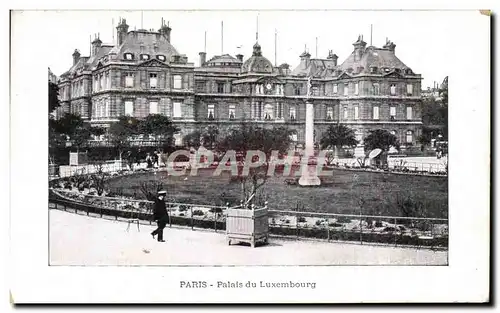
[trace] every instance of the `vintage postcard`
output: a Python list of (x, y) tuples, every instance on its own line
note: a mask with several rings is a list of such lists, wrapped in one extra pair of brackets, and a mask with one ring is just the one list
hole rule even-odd
[[(490, 11), (386, 11), (290, 9), (200, 10), (181, 8), (173, 10), (117, 10), (11, 11), (12, 116), (17, 143), (25, 136), (37, 136), (40, 189), (30, 209), (20, 192), (11, 207), (14, 267), (19, 269), (29, 256), (38, 260), (54, 284), (26, 283), (31, 270), (17, 271), (12, 291), (13, 302), (142, 303), (263, 303), (487, 302), (489, 298), (489, 87)], [(31, 81), (45, 95), (30, 104), (27, 98), (34, 97), (19, 76), (26, 70), (25, 59), (44, 67), (45, 79)], [(38, 214), (36, 238), (27, 235), (26, 215)], [(13, 145), (23, 157), (32, 159), (33, 151)], [(24, 241), (40, 242), (34, 250), (22, 250)], [(21, 168), (15, 168), (15, 188), (21, 188)], [(393, 292), (386, 292), (388, 283), (397, 289)], [(47, 34), (38, 38), (32, 31)]]

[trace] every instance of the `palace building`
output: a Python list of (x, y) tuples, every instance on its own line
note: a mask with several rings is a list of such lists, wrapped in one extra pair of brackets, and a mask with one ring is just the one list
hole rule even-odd
[(99, 37), (93, 38), (91, 56), (82, 56), (77, 49), (73, 54), (73, 66), (59, 77), (59, 86), (62, 105), (60, 111), (78, 114), (93, 125), (108, 126), (120, 116), (127, 115), (143, 118), (149, 114), (165, 114), (182, 130), (176, 137), (176, 144), (182, 144), (182, 137), (193, 131), (214, 125), (222, 131), (238, 126), (243, 121), (250, 121), (264, 127), (285, 126), (293, 131), (292, 139), (299, 144), (304, 141), (305, 124), (305, 105), (308, 77), (312, 77), (313, 95), (308, 98), (314, 104), (315, 136), (316, 142), (329, 125), (339, 123), (347, 125), (355, 131), (357, 139), (362, 141), (369, 131), (375, 129), (385, 129), (396, 135), (403, 147), (414, 144), (422, 128), (421, 109), (421, 75), (415, 73), (397, 57), (395, 51), (396, 45), (388, 40), (383, 47), (368, 46), (361, 35), (353, 44), (353, 52), (342, 62), (338, 62), (338, 56), (331, 51), (325, 59), (314, 58), (307, 52), (300, 54), (300, 64), (292, 70), (286, 63), (276, 67), (264, 56), (265, 50), (256, 42), (250, 56), (222, 54), (208, 59), (205, 52), (199, 52), (200, 66), (196, 67), (172, 45), (171, 28), (163, 22), (158, 31), (140, 29), (131, 31), (123, 18), (117, 26), (117, 45), (103, 44)]

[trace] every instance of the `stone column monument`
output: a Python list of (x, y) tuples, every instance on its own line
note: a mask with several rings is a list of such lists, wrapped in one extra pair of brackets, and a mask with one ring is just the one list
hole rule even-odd
[(314, 108), (313, 104), (310, 100), (310, 96), (312, 95), (312, 90), (311, 77), (308, 77), (307, 88), (306, 108), (305, 131), (305, 147), (304, 154), (301, 160), (301, 176), (299, 180), (299, 185), (304, 186), (317, 186), (321, 184), (320, 180), (317, 176), (316, 165), (308, 165), (308, 161), (310, 156), (314, 156)]

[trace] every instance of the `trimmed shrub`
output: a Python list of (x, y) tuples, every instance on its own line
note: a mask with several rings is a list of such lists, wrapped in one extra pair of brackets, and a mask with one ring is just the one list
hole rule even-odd
[(202, 216), (206, 214), (201, 210), (197, 209), (193, 211), (193, 216)]

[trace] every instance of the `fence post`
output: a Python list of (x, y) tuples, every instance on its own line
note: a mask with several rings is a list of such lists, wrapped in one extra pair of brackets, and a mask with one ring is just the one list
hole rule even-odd
[(193, 212), (193, 208), (194, 207), (190, 206), (191, 218), (191, 227), (193, 231), (194, 229), (194, 219)]
[(360, 241), (361, 245), (363, 244), (362, 235), (362, 229), (363, 231), (362, 226), (362, 218), (360, 215)]
[(171, 229), (172, 225), (172, 207), (169, 203), (169, 226)]
[(397, 225), (396, 227), (397, 223), (397, 219), (395, 217), (394, 220), (394, 225), (395, 231), (394, 240), (395, 248), (397, 245)]
[(330, 231), (329, 220), (327, 217), (326, 221), (327, 225), (326, 224), (327, 228), (327, 240), (329, 243), (330, 239)]
[(297, 205), (296, 210), (296, 217), (295, 215), (296, 219), (296, 237), (298, 240), (299, 235), (299, 231), (298, 218), (298, 209), (299, 209)]

